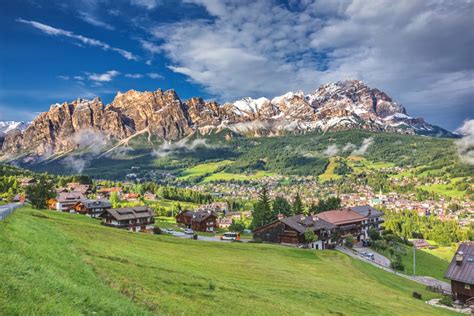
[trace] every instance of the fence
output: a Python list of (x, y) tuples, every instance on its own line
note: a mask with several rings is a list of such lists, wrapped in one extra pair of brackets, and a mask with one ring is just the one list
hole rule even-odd
[(4, 220), (7, 216), (11, 214), (14, 210), (20, 206), (19, 204), (10, 204), (6, 205), (0, 206), (0, 221)]

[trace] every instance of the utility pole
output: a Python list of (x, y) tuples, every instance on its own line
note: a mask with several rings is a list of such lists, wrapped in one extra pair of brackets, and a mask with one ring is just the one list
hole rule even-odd
[(413, 246), (413, 276), (416, 276), (416, 248), (417, 247)]

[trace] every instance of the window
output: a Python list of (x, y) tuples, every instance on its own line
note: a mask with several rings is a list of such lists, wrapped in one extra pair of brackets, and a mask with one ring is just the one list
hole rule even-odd
[(465, 283), (464, 288), (469, 290), (470, 288), (470, 284), (466, 284)]

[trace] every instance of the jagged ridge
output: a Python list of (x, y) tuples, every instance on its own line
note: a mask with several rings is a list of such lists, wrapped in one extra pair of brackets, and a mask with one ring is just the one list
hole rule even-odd
[(17, 154), (23, 152), (39, 155), (68, 152), (78, 147), (78, 139), (84, 131), (101, 133), (104, 138), (124, 139), (146, 129), (152, 134), (167, 140), (177, 140), (196, 132), (202, 134), (227, 129), (243, 134), (255, 136), (264, 136), (281, 135), (285, 133), (301, 133), (317, 130), (325, 131), (358, 128), (373, 131), (383, 131), (410, 134), (426, 134), (436, 136), (451, 136), (452, 134), (445, 130), (427, 123), (422, 119), (408, 116), (404, 107), (394, 101), (385, 93), (377, 89), (371, 89), (361, 81), (348, 80), (340, 82), (325, 84), (306, 96), (302, 91), (288, 93), (270, 100), (266, 98), (248, 98), (221, 105), (195, 97), (182, 102), (174, 90), (148, 92), (139, 92), (132, 90), (125, 93), (118, 93), (112, 102), (106, 106), (97, 98), (90, 100), (79, 99), (72, 102), (52, 105), (49, 111), (42, 113), (24, 130), (15, 128), (7, 133), (3, 142), (2, 151), (4, 155)]

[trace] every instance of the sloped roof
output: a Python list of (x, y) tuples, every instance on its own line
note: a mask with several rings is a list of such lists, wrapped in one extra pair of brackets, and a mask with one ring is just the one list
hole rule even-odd
[(445, 278), (452, 280), (470, 284), (474, 285), (474, 242), (466, 242), (460, 244), (457, 253), (462, 252), (462, 262), (459, 266), (456, 261), (456, 254), (453, 258), (445, 274)]
[(360, 214), (348, 208), (344, 208), (346, 209), (341, 209), (328, 211), (317, 214), (317, 217), (333, 224), (337, 225), (360, 222), (368, 217), (361, 215)]
[(61, 203), (68, 202), (74, 202), (74, 201), (78, 202), (81, 200), (85, 199), (85, 196), (80, 192), (60, 192), (57, 197), (57, 201)]
[(294, 229), (300, 233), (304, 233), (308, 228), (312, 229), (313, 231), (317, 231), (323, 229), (327, 230), (336, 228), (335, 225), (327, 221), (316, 216), (294, 215), (296, 216), (287, 217), (279, 220), (288, 226)]
[(96, 200), (84, 199), (80, 201), (84, 204), (85, 207), (89, 209), (100, 208), (109, 208), (111, 207), (111, 203), (107, 200), (106, 199)]
[(364, 205), (360, 206), (350, 207), (351, 210), (354, 211), (363, 216), (370, 218), (383, 216), (385, 214), (384, 213), (368, 205)]
[(128, 220), (133, 219), (153, 217), (154, 216), (154, 212), (152, 210), (145, 206), (135, 206), (137, 207), (123, 208), (109, 209), (104, 212), (111, 214), (110, 215), (117, 220)]

